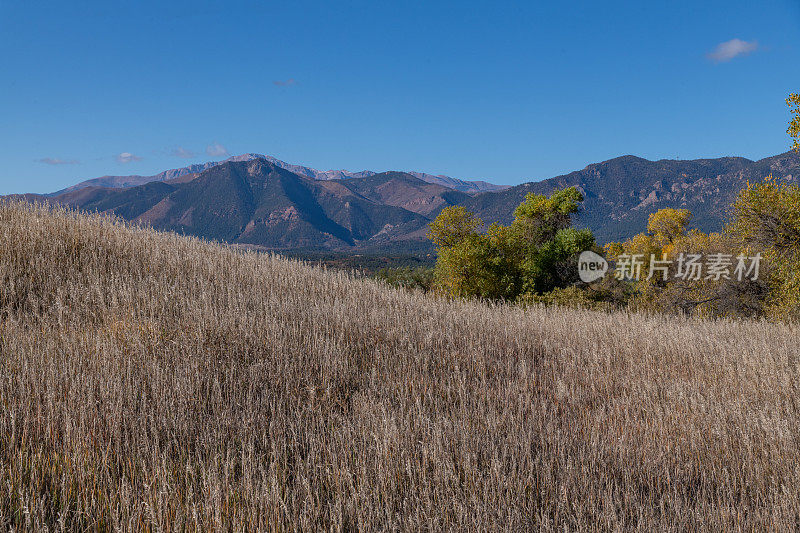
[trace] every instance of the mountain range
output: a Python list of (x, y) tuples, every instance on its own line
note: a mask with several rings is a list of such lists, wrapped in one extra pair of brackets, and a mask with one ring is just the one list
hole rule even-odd
[[(332, 170), (322, 171), (309, 167), (287, 163), (268, 155), (248, 153), (231, 157), (223, 161), (214, 161), (190, 165), (186, 167), (168, 170), (152, 176), (131, 175), (123, 176), (104, 176), (83, 181), (75, 185), (52, 194), (55, 195), (91, 186), (116, 188), (137, 186), (152, 182), (163, 182), (186, 176), (193, 176), (211, 168), (224, 163), (248, 161), (256, 159), (264, 159), (279, 167), (299, 175), (317, 180), (333, 180), (370, 177), (380, 173), (375, 171), (367, 170), (352, 172), (344, 170)], [(442, 175), (434, 175), (422, 172), (411, 171), (407, 173), (424, 181), (464, 192), (473, 193), (503, 190), (510, 187), (501, 185), (497, 185), (483, 181), (473, 181), (463, 180)]]
[(760, 181), (769, 175), (796, 183), (800, 177), (800, 154), (792, 151), (755, 161), (740, 157), (725, 157), (713, 159), (651, 161), (636, 156), (628, 155), (589, 165), (582, 170), (537, 182), (527, 183), (488, 195), (477, 195), (463, 204), (486, 221), (508, 223), (513, 219), (513, 208), (520, 204), (527, 193), (549, 194), (556, 189), (575, 185), (582, 193), (584, 198), (577, 221), (578, 225), (591, 228), (600, 243), (625, 239), (645, 230), (649, 215), (663, 207), (686, 208), (692, 212), (692, 226), (707, 232), (721, 230), (728, 217), (730, 206), (738, 192), (750, 182)]
[(273, 249), (339, 249), (423, 240), (426, 225), (443, 207), (463, 202), (472, 197), (466, 193), (424, 181), (407, 173), (387, 172), (366, 177), (335, 180), (319, 180), (293, 173), (264, 158), (218, 164), (199, 173), (136, 186), (115, 188), (87, 186), (55, 195), (47, 200), (86, 210), (113, 213), (126, 219), (159, 229), (200, 236), (234, 244)]
[(800, 174), (800, 155), (790, 152), (756, 161), (734, 156), (715, 159), (652, 161), (629, 155), (594, 164), (565, 175), (508, 188), (421, 173), (321, 171), (284, 163), (271, 157), (246, 154), (221, 162), (196, 165), (151, 176), (104, 176), (49, 195), (23, 195), (27, 199), (65, 204), (85, 210), (109, 213), (162, 230), (173, 231), (260, 249), (298, 250), (303, 249), (347, 250), (372, 249), (415, 250), (426, 249), (425, 233), (428, 224), (445, 206), (462, 205), (487, 222), (510, 223), (514, 209), (528, 193), (548, 194), (559, 187), (576, 186), (586, 197), (575, 224), (592, 229), (599, 242), (624, 239), (645, 230), (648, 215), (664, 207), (688, 208), (694, 214), (693, 226), (708, 232), (722, 228), (730, 205), (739, 189), (770, 174), (796, 183)]

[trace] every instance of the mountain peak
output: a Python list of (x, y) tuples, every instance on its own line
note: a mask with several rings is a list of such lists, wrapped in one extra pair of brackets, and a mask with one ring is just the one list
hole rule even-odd
[[(198, 174), (208, 169), (221, 164), (231, 162), (241, 162), (255, 160), (265, 160), (278, 167), (301, 176), (317, 180), (338, 180), (369, 177), (378, 173), (370, 170), (365, 170), (353, 172), (345, 170), (330, 170), (322, 171), (309, 167), (287, 163), (269, 155), (254, 153), (247, 153), (233, 156), (221, 161), (215, 161), (193, 164), (186, 167), (171, 169), (152, 176), (131, 175), (127, 176), (104, 176), (83, 181), (75, 185), (51, 194), (53, 196), (91, 186), (117, 188), (132, 187), (155, 181), (168, 181), (189, 175)], [(456, 190), (472, 194), (489, 191), (503, 190), (509, 188), (482, 181), (470, 181), (419, 172), (409, 172), (409, 174), (425, 182), (438, 184)]]

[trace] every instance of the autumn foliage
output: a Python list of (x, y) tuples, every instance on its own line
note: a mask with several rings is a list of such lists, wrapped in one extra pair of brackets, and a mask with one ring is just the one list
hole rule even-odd
[(516, 208), (511, 226), (493, 224), (484, 229), (484, 223), (462, 207), (446, 207), (430, 226), (428, 237), (438, 246), (438, 258), (435, 274), (435, 286), (439, 292), (454, 297), (474, 296), (479, 298), (512, 301), (526, 295), (543, 293), (568, 286), (577, 280), (576, 259), (579, 252), (594, 247), (594, 238), (589, 230), (571, 228), (571, 219), (583, 197), (576, 188), (569, 188), (554, 192), (550, 197), (528, 193), (524, 202)]

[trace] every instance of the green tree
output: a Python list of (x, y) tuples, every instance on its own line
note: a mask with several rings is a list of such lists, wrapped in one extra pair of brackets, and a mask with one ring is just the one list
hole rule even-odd
[(453, 246), (440, 247), (434, 274), (434, 281), (436, 289), (453, 297), (467, 297), (472, 296), (489, 299), (513, 299), (516, 295), (515, 273), (501, 252), (487, 235), (474, 233)]
[(499, 256), (490, 238), (479, 231), (483, 226), (482, 220), (461, 206), (452, 206), (444, 209), (429, 226), (428, 237), (438, 248), (438, 255), (434, 275), (434, 286), (436, 290), (454, 297), (476, 296), (483, 298), (496, 299), (505, 297), (509, 291), (502, 288), (502, 282), (498, 281), (502, 274), (497, 267)]
[(539, 294), (574, 283), (577, 278), (576, 258), (581, 251), (595, 247), (594, 238), (589, 230), (571, 228), (571, 216), (576, 212), (583, 197), (577, 189), (571, 188), (555, 191), (550, 197), (530, 193), (515, 211), (515, 218), (510, 226), (493, 224), (483, 232), (479, 231), (483, 226), (482, 221), (462, 207), (446, 208), (430, 226), (429, 237), (438, 247), (438, 256), (435, 274), (435, 283), (438, 290), (455, 297), (474, 296), (492, 299), (515, 300), (523, 294)]
[(556, 191), (549, 197), (538, 194), (529, 193), (521, 205), (514, 210), (515, 219), (508, 230), (510, 247), (520, 270), (521, 284), (521, 292), (528, 294), (541, 294), (559, 287), (564, 287), (577, 281), (577, 255), (584, 250), (591, 249), (595, 244), (594, 238), (589, 230), (572, 228), (572, 215), (578, 211), (583, 196), (574, 186)]
[(461, 242), (471, 235), (475, 234), (478, 229), (483, 226), (483, 221), (476, 217), (462, 206), (451, 206), (443, 209), (437, 217), (429, 226), (427, 236), (436, 246), (446, 248), (454, 246)]

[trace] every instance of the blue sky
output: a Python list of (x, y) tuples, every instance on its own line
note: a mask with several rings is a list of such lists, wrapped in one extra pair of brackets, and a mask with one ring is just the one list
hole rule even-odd
[(231, 154), (258, 152), (322, 169), (416, 170), (511, 184), (555, 176), (619, 155), (634, 154), (651, 159), (741, 156), (755, 159), (788, 151), (786, 94), (800, 91), (800, 0), (673, 2), (375, 2), (48, 2), (0, 0), (0, 193), (51, 191), (99, 175), (149, 174)]

